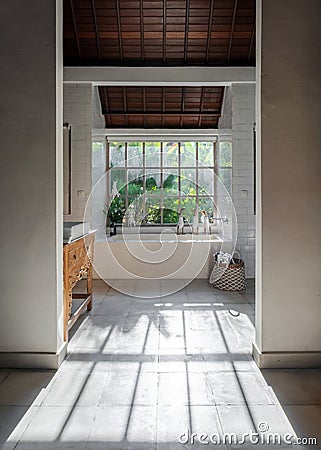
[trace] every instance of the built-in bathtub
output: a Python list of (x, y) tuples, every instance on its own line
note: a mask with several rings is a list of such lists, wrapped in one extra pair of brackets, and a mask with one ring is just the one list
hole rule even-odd
[(118, 234), (107, 238), (109, 242), (129, 241), (158, 242), (156, 243), (167, 242), (183, 242), (187, 243), (192, 242), (222, 242), (222, 238), (220, 235), (216, 234), (207, 235), (201, 234), (198, 235), (188, 234), (177, 235), (176, 233), (168, 232), (162, 232), (160, 233), (134, 233)]
[(218, 251), (232, 251), (232, 240), (219, 234), (199, 235), (186, 234), (178, 235), (172, 231), (157, 233), (140, 233), (130, 232), (122, 233), (97, 241), (95, 245), (94, 270), (99, 277), (105, 279), (183, 279), (208, 278), (213, 267), (213, 254)]

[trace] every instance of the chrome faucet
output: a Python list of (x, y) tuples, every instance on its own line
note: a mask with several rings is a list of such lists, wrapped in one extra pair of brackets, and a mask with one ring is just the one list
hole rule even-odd
[(223, 223), (228, 224), (228, 218), (226, 217), (212, 217), (212, 220), (221, 221)]

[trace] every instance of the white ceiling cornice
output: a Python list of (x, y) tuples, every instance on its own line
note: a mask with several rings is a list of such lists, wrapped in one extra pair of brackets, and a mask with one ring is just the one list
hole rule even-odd
[(68, 67), (64, 67), (64, 83), (91, 83), (95, 85), (114, 86), (120, 85), (125, 86), (227, 86), (236, 83), (255, 83), (255, 67), (196, 67), (192, 66), (170, 67)]

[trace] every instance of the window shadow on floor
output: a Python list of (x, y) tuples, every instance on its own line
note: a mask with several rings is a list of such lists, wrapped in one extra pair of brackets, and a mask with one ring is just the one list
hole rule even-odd
[[(33, 371), (34, 383), (28, 384), (28, 377), (23, 375), (20, 389), (27, 400), (14, 402), (14, 390), (17, 383), (11, 383), (11, 393), (0, 411), (5, 413), (1, 426), (1, 438), (7, 449), (56, 449), (61, 448), (131, 450), (164, 450), (186, 448), (204, 448), (203, 444), (179, 443), (181, 433), (216, 434), (221, 438), (226, 433), (235, 433), (238, 438), (250, 430), (258, 431), (259, 423), (266, 422), (272, 432), (293, 432), (314, 434), (321, 402), (317, 379), (319, 371), (259, 371), (251, 357), (251, 348), (254, 337), (254, 319), (253, 286), (245, 293), (225, 293), (215, 290), (204, 281), (194, 283), (171, 296), (148, 299), (129, 297), (96, 283), (93, 311), (83, 315), (71, 331), (68, 355), (57, 373), (50, 371)], [(0, 392), (7, 392), (7, 379), (16, 371), (8, 373), (0, 386)], [(223, 444), (213, 448), (226, 448)]]

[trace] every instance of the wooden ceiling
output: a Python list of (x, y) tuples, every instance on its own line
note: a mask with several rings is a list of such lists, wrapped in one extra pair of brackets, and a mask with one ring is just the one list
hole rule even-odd
[[(64, 0), (64, 64), (71, 66), (206, 66), (255, 66), (255, 0)], [(99, 93), (103, 112), (107, 128), (217, 128), (222, 106), (224, 88), (220, 87), (99, 87)]]
[(186, 128), (217, 128), (219, 118), (221, 114), (222, 103), (224, 92), (224, 87), (99, 87), (99, 93), (102, 106), (103, 115), (105, 116), (106, 128)]
[(64, 65), (93, 65), (97, 66), (120, 65), (176, 65), (251, 66), (255, 65), (255, 0), (64, 0)]

